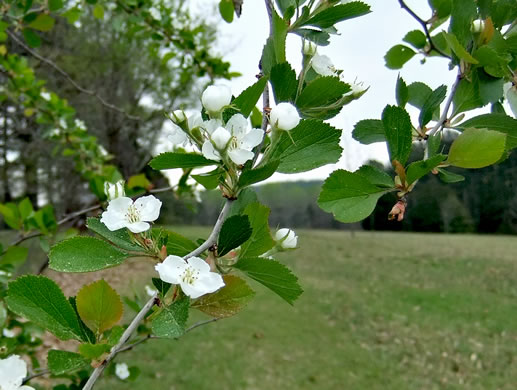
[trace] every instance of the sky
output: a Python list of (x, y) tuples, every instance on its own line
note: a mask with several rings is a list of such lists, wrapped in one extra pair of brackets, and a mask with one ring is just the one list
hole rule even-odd
[[(329, 122), (332, 126), (343, 130), (341, 145), (344, 150), (342, 157), (337, 164), (328, 165), (310, 172), (290, 175), (276, 173), (270, 180), (274, 181), (293, 180), (325, 179), (334, 170), (340, 168), (354, 171), (370, 158), (387, 163), (388, 157), (386, 144), (362, 145), (351, 138), (352, 131), (355, 123), (363, 119), (379, 119), (386, 104), (395, 104), (395, 85), (399, 71), (386, 69), (383, 56), (391, 47), (402, 42), (402, 38), (408, 31), (421, 28), (419, 24), (400, 7), (397, 0), (369, 0), (372, 12), (365, 16), (339, 23), (337, 27), (340, 35), (332, 36), (330, 46), (318, 47), (318, 53), (328, 55), (337, 69), (342, 69), (345, 81), (363, 82), (369, 89), (361, 98), (344, 107), (341, 113)], [(263, 0), (244, 0), (242, 15), (230, 24), (223, 21), (217, 11), (217, 0), (193, 0), (190, 5), (193, 12), (219, 24), (218, 40), (214, 50), (223, 55), (224, 59), (231, 63), (231, 70), (241, 73), (241, 77), (219, 83), (228, 85), (235, 96), (257, 80), (255, 76), (258, 72), (258, 64), (269, 30), (267, 15)], [(408, 85), (416, 80), (424, 82), (434, 89), (442, 84), (450, 86), (454, 81), (456, 73), (448, 70), (448, 61), (440, 58), (427, 58), (424, 65), (419, 61), (424, 57), (418, 54), (404, 66), (400, 73)], [(301, 39), (290, 34), (287, 43), (287, 57), (294, 69), (299, 70), (301, 66)], [(425, 20), (431, 17), (431, 10), (425, 0), (408, 0), (408, 5)], [(415, 115), (417, 111), (409, 113)]]

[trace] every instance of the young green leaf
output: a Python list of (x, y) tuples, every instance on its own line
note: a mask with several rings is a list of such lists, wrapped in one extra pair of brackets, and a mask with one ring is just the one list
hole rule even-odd
[(271, 75), (270, 77), (273, 88), (273, 92), (275, 100), (277, 104), (281, 102), (294, 101), (297, 89), (298, 83), (295, 71), (293, 70), (288, 62), (286, 62), (279, 64), (275, 65), (271, 70)]
[(381, 120), (368, 119), (357, 122), (352, 133), (353, 138), (359, 142), (366, 145), (378, 142), (385, 142), (386, 140), (385, 131), (384, 126)]
[(223, 288), (214, 293), (203, 296), (197, 300), (192, 305), (192, 307), (197, 309), (208, 315), (218, 318), (223, 318), (230, 317), (241, 311), (254, 296), (255, 292), (251, 289), (245, 281), (234, 275), (224, 275), (223, 278), (225, 285)]
[(188, 297), (183, 297), (164, 309), (152, 322), (152, 329), (155, 336), (162, 338), (177, 338), (181, 336), (185, 333), (189, 311), (190, 301)]
[(29, 252), (28, 248), (19, 246), (11, 246), (6, 250), (5, 254), (1, 257), (0, 261), (0, 265), (11, 265), (16, 267), (22, 264), (26, 261)]
[(152, 282), (162, 297), (167, 293), (172, 285), (172, 284), (165, 282), (158, 278), (152, 278)]
[(227, 23), (231, 23), (233, 21), (234, 15), (234, 10), (235, 12), (233, 0), (221, 0), (219, 3), (219, 10), (222, 17)]
[(409, 185), (410, 185), (430, 172), (438, 166), (442, 162), (446, 159), (446, 155), (438, 154), (426, 160), (414, 162), (410, 164), (406, 170), (406, 179)]
[(453, 183), (460, 182), (465, 180), (465, 177), (461, 175), (451, 172), (441, 168), (438, 168), (439, 176), (439, 177), (443, 182), (448, 183)]
[(480, 95), (479, 82), (478, 78), (473, 77), (471, 81), (464, 78), (460, 81), (457, 89), (453, 99), (453, 110), (452, 117), (462, 112), (468, 111), (477, 108), (481, 107), (484, 105)]
[(107, 242), (96, 238), (84, 236), (77, 236), (72, 238), (62, 241), (52, 247), (49, 253), (49, 267), (54, 270), (62, 272), (88, 272), (95, 271), (115, 266), (120, 264), (131, 255), (114, 247)]
[(452, 165), (463, 168), (482, 168), (496, 163), (503, 155), (505, 151), (506, 135), (500, 132), (483, 129), (469, 128), (464, 131), (451, 145), (447, 162)]
[(166, 246), (168, 254), (182, 257), (191, 252), (198, 247), (194, 242), (187, 238), (175, 232), (167, 231), (167, 235), (168, 237)]
[(335, 26), (335, 24), (345, 20), (355, 18), (370, 13), (370, 6), (360, 1), (354, 1), (343, 4), (339, 4), (321, 11), (300, 25), (304, 26), (307, 25), (319, 27), (323, 29)]
[(384, 127), (390, 157), (390, 161), (396, 160), (404, 165), (408, 159), (411, 152), (412, 142), (412, 127), (409, 115), (403, 108), (396, 106), (387, 105), (382, 114), (382, 120)]
[(149, 164), (153, 169), (157, 170), (161, 170), (179, 168), (192, 168), (204, 166), (216, 165), (218, 163), (215, 161), (207, 159), (201, 155), (193, 153), (185, 153), (165, 152), (152, 159)]
[(379, 198), (389, 190), (382, 188), (375, 185), (362, 175), (358, 173), (354, 173), (343, 170), (335, 170), (327, 179), (324, 184), (318, 200), (318, 204), (324, 211), (332, 213), (338, 221), (348, 223), (357, 222), (367, 217), (372, 213)]
[(191, 177), (208, 190), (216, 189), (220, 183), (222, 177), (225, 171), (219, 167), (214, 170), (209, 172), (195, 175), (191, 175)]
[(320, 119), (328, 119), (336, 115), (343, 106), (335, 104), (343, 97), (343, 95), (351, 90), (349, 85), (340, 81), (338, 77), (330, 76), (324, 77), (319, 77), (307, 84), (298, 97), (296, 101), (296, 105), (302, 113), (308, 116)]
[(395, 186), (394, 182), (391, 176), (385, 172), (381, 170), (376, 167), (368, 165), (363, 165), (356, 171), (354, 173), (362, 176), (367, 179), (370, 183), (381, 187), (394, 188)]
[(405, 63), (409, 61), (409, 60), (417, 53), (410, 48), (404, 45), (394, 45), (386, 54), (384, 58), (385, 58), (386, 66), (390, 69), (401, 69)]
[(92, 231), (98, 234), (121, 249), (123, 250), (132, 251), (144, 252), (144, 249), (133, 241), (132, 241), (130, 237), (127, 229), (120, 229), (115, 231), (111, 231), (101, 222), (99, 218), (89, 217), (87, 220), (87, 228)]
[(257, 103), (264, 90), (266, 84), (269, 79), (263, 75), (257, 82), (246, 89), (237, 97), (231, 103), (238, 107), (240, 111), (243, 116), (248, 117)]
[(405, 82), (399, 74), (396, 85), (396, 97), (397, 105), (403, 108), (404, 108), (407, 103), (408, 103), (409, 97), (409, 90)]
[(421, 82), (414, 82), (408, 86), (408, 103), (417, 108), (422, 109), (425, 103), (428, 98), (433, 92), (431, 88), (425, 84)]
[(460, 124), (453, 126), (458, 129), (477, 128), (484, 128), (503, 133), (507, 135), (506, 147), (509, 151), (517, 146), (517, 120), (505, 114), (497, 113), (483, 114), (472, 118)]
[(54, 27), (55, 21), (52, 17), (46, 14), (42, 13), (35, 17), (37, 18), (30, 23), (29, 22), (29, 27), (44, 32), (50, 31)]
[(233, 267), (243, 272), (249, 277), (265, 286), (274, 292), (290, 304), (291, 304), (302, 294), (303, 290), (298, 283), (298, 278), (284, 265), (275, 260), (262, 258), (241, 258)]
[(272, 21), (273, 23), (273, 40), (276, 62), (277, 63), (282, 63), (286, 61), (286, 41), (288, 28), (288, 24), (283, 18), (279, 16), (277, 12), (273, 9)]
[(67, 351), (57, 350), (52, 349), (48, 353), (47, 362), (48, 368), (52, 375), (62, 375), (84, 367), (88, 365), (90, 361), (79, 354)]
[(238, 183), (241, 188), (263, 181), (267, 179), (273, 175), (276, 171), (281, 161), (275, 160), (276, 161), (271, 161), (264, 165), (258, 168), (250, 169), (243, 171), (239, 179)]
[(41, 276), (28, 275), (20, 277), (14, 281), (9, 283), (6, 300), (9, 309), (13, 312), (46, 329), (62, 340), (67, 340), (71, 339), (82, 340), (83, 336), (75, 311), (65, 297), (59, 286), (51, 279)]
[(404, 41), (410, 44), (417, 49), (422, 49), (426, 46), (427, 42), (427, 39), (425, 35), (422, 31), (418, 30), (412, 30), (407, 33), (403, 39), (403, 41)]
[(275, 244), (270, 232), (269, 223), (269, 219), (270, 209), (267, 207), (257, 202), (248, 204), (242, 213), (247, 216), (252, 229), (252, 235), (245, 243), (241, 245), (241, 249), (240, 256), (257, 256), (262, 254), (272, 248)]
[(119, 322), (122, 316), (123, 310), (122, 302), (118, 293), (103, 280), (99, 280), (83, 287), (78, 293), (76, 299), (77, 309), (82, 320), (98, 337), (105, 331), (109, 329)]
[(78, 346), (78, 350), (79, 354), (88, 359), (96, 359), (100, 358), (103, 354), (107, 353), (111, 350), (111, 346), (105, 343), (93, 344), (88, 343), (84, 343)]
[(235, 215), (227, 218), (223, 224), (218, 240), (217, 251), (218, 256), (223, 256), (233, 249), (237, 248), (249, 239), (252, 234), (252, 229), (250, 225), (249, 218), (245, 215)]
[(443, 34), (448, 44), (451, 49), (456, 55), (459, 58), (470, 64), (477, 64), (480, 62), (474, 58), (460, 43), (455, 35), (451, 33)]
[(430, 122), (433, 116), (433, 114), (438, 108), (439, 110), (440, 105), (446, 97), (447, 89), (446, 85), (442, 85), (435, 90), (428, 96), (423, 105), (419, 118), (419, 122), (421, 129)]

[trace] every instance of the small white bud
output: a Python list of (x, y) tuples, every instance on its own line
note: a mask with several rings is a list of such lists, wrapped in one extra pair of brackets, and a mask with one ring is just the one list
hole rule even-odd
[(51, 99), (51, 97), (50, 93), (46, 92), (41, 92), (40, 95), (42, 98), (48, 101), (52, 100)]
[(109, 201), (110, 201), (117, 198), (125, 196), (124, 184), (124, 180), (120, 180), (115, 183), (105, 182), (104, 185), (104, 191)]
[(176, 124), (182, 123), (183, 122), (187, 120), (187, 118), (185, 114), (182, 110), (176, 110), (172, 112), (170, 117), (172, 121)]
[(271, 110), (270, 115), (270, 123), (272, 127), (279, 130), (283, 130), (288, 131), (292, 129), (298, 125), (300, 121), (300, 117), (296, 107), (289, 103), (284, 102), (279, 104)]
[(474, 33), (480, 33), (484, 30), (485, 24), (484, 20), (477, 19), (479, 20), (473, 20), (471, 27), (471, 31)]
[(215, 144), (219, 150), (223, 150), (226, 146), (231, 137), (232, 137), (229, 131), (222, 127), (219, 127), (212, 133), (211, 138), (212, 140)]
[(275, 240), (280, 244), (283, 249), (291, 249), (296, 248), (298, 238), (293, 230), (286, 228), (282, 228), (277, 231), (275, 235)]
[(315, 72), (323, 76), (336, 76), (337, 72), (335, 67), (331, 60), (328, 56), (316, 54), (312, 59), (311, 65)]
[(305, 40), (303, 44), (303, 54), (309, 56), (313, 56), (316, 54), (317, 50), (317, 45), (310, 41), (306, 40)]
[(208, 112), (214, 113), (221, 112), (222, 108), (226, 106), (230, 103), (232, 95), (230, 88), (226, 86), (221, 85), (219, 86), (210, 86), (203, 92), (201, 100), (203, 105)]
[(517, 119), (517, 85), (514, 85), (509, 87), (506, 91), (506, 98), (515, 118)]
[(128, 367), (126, 363), (117, 363), (115, 367), (115, 373), (118, 378), (122, 380), (129, 378), (130, 374)]

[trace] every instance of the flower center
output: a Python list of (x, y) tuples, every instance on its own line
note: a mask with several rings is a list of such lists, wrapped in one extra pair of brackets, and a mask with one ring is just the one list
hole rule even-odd
[(140, 221), (141, 219), (141, 214), (139, 210), (137, 209), (135, 205), (130, 205), (128, 208), (126, 213), (125, 216), (129, 223), (135, 223)]
[(193, 285), (195, 281), (199, 278), (199, 271), (198, 271), (191, 267), (187, 267), (181, 276), (181, 280), (185, 283), (192, 285)]

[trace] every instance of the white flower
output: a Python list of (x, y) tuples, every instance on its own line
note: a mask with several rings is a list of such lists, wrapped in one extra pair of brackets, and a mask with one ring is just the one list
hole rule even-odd
[(48, 101), (52, 100), (51, 99), (51, 94), (47, 92), (41, 92), (40, 95), (42, 98)]
[(364, 83), (362, 82), (357, 83), (355, 80), (354, 82), (350, 83), (351, 90), (343, 95), (346, 96), (353, 96), (358, 97), (363, 94), (366, 90), (367, 88), (364, 87)]
[(507, 83), (510, 85), (508, 87), (505, 83), (505, 87), (506, 91), (505, 90), (506, 98), (515, 118), (517, 118), (517, 85), (513, 85), (513, 87), (511, 83)]
[(134, 202), (131, 198), (125, 197), (119, 197), (110, 201), (108, 205), (107, 210), (102, 213), (101, 222), (104, 223), (109, 230), (114, 231), (126, 227), (133, 233), (140, 233), (151, 228), (149, 223), (158, 219), (162, 202), (152, 195), (137, 198)]
[(282, 228), (277, 231), (275, 235), (275, 240), (279, 242), (282, 248), (287, 249), (291, 249), (296, 248), (298, 238), (293, 230), (285, 228)]
[(173, 122), (177, 124), (178, 124), (187, 120), (187, 118), (183, 110), (176, 110), (172, 112), (170, 117)]
[(75, 119), (75, 126), (79, 129), (84, 131), (85, 129), (86, 131), (86, 126), (84, 121), (77, 119)]
[(63, 119), (61, 118), (59, 121), (59, 126), (64, 129), (67, 129), (68, 125), (67, 127), (67, 122)]
[(254, 147), (260, 144), (264, 136), (264, 132), (259, 129), (250, 129), (247, 118), (240, 114), (234, 114), (227, 123), (225, 127), (222, 126), (222, 122), (218, 120), (211, 120), (203, 123), (202, 127), (208, 134), (210, 140), (206, 140), (202, 146), (202, 154), (208, 159), (217, 161), (221, 160), (221, 154), (225, 151), (233, 162), (238, 165), (242, 165), (247, 161), (252, 159), (254, 155), (252, 151)]
[(160, 12), (157, 8), (153, 7), (152, 6), (149, 10), (149, 12), (153, 19), (158, 20), (158, 21), (161, 20), (161, 16)]
[(27, 366), (24, 360), (23, 360), (17, 355), (12, 355), (7, 358), (0, 360), (0, 390), (33, 390), (35, 389), (29, 386), (22, 386), (23, 379), (27, 376)]
[(157, 290), (152, 287), (148, 285), (145, 285), (146, 294), (151, 297), (155, 295), (157, 292)]
[(121, 197), (125, 196), (124, 184), (124, 180), (120, 180), (115, 183), (105, 182), (104, 183), (104, 192), (106, 195), (109, 201), (110, 201), (119, 197)]
[(328, 56), (316, 54), (311, 61), (311, 65), (315, 72), (323, 76), (335, 76), (337, 73), (336, 69), (333, 64), (331, 60)]
[(175, 145), (180, 145), (185, 143), (188, 139), (187, 134), (178, 126), (174, 124), (169, 133), (168, 131), (167, 138)]
[(308, 56), (313, 56), (316, 54), (317, 50), (317, 45), (312, 42), (308, 40), (305, 40), (303, 43), (303, 54), (307, 55)]
[(226, 106), (230, 103), (232, 95), (230, 88), (221, 84), (220, 86), (210, 86), (203, 92), (201, 100), (203, 105), (208, 112), (215, 113), (219, 112), (222, 108)]
[(160, 279), (166, 282), (174, 284), (179, 284), (184, 293), (190, 297), (195, 299), (205, 294), (214, 292), (224, 286), (225, 284), (220, 274), (210, 271), (210, 267), (203, 259), (196, 257), (192, 257), (185, 261), (181, 257), (170, 255), (163, 262), (155, 266), (156, 271), (159, 273)]
[(10, 329), (4, 328), (2, 332), (3, 336), (7, 338), (12, 338), (16, 337), (16, 332)]
[(300, 121), (300, 117), (296, 107), (289, 103), (284, 102), (279, 104), (271, 110), (270, 115), (270, 120), (271, 126), (277, 129), (282, 130), (288, 131), (292, 129), (298, 125)]
[(115, 373), (118, 378), (122, 380), (123, 380), (127, 379), (130, 375), (129, 368), (128, 370), (128, 365), (125, 363), (117, 363), (115, 367)]

